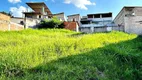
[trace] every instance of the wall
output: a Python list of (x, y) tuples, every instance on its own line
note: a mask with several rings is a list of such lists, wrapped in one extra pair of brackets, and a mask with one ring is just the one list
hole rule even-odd
[(132, 17), (125, 17), (125, 32), (130, 33), (134, 33), (140, 35), (142, 35), (142, 16), (136, 16)]
[(70, 15), (72, 16), (68, 16), (68, 21), (73, 21), (74, 18), (76, 22), (77, 20), (80, 25), (80, 22), (81, 19), (80, 15)]
[(79, 28), (80, 32), (91, 33), (92, 32), (90, 27), (81, 27)]
[(20, 24), (22, 20), (24, 23), (24, 18), (11, 18), (11, 22), (13, 22), (19, 24)]
[(9, 22), (8, 21), (0, 20), (0, 30), (7, 31), (5, 30), (9, 30)]
[(0, 13), (0, 30), (5, 31), (10, 30), (8, 31), (13, 30), (23, 30), (24, 28), (25, 27), (19, 24), (14, 23), (10, 21), (10, 16), (5, 15)]
[(107, 32), (107, 27), (94, 27), (94, 32)]
[(41, 20), (39, 19), (26, 18), (25, 21), (26, 26), (25, 24), (26, 28), (37, 28), (37, 27)]
[[(80, 27), (80, 32), (85, 32), (85, 33), (92, 33), (92, 32), (107, 32), (107, 31), (110, 31), (110, 29), (108, 29), (108, 27), (95, 27), (92, 29), (92, 27)], [(109, 28), (111, 28), (110, 26)], [(93, 30), (93, 31), (92, 31)]]
[(117, 25), (123, 25), (124, 27), (125, 23), (124, 21), (125, 13), (125, 9), (123, 8), (119, 13), (114, 20), (114, 23)]
[(5, 21), (0, 20), (0, 30), (5, 31), (9, 30), (7, 31), (16, 30), (23, 30), (24, 28), (24, 26), (22, 25), (11, 22)]
[(64, 22), (64, 28), (70, 30), (74, 31), (79, 32), (79, 27), (77, 22)]
[[(142, 7), (133, 7), (131, 11), (127, 11), (126, 10), (127, 14), (132, 14), (129, 16), (125, 16), (124, 21), (125, 19), (125, 32), (130, 33), (134, 33), (140, 35), (142, 35)], [(126, 9), (127, 9), (127, 8), (126, 7)], [(129, 8), (128, 7), (128, 9), (129, 9)], [(130, 9), (131, 9), (131, 8), (130, 7)]]
[[(116, 24), (120, 26), (121, 27), (113, 27), (113, 30), (117, 30), (122, 31), (129, 33), (134, 33), (140, 35), (142, 35), (142, 7), (127, 7), (123, 8), (114, 20), (115, 24)], [(124, 24), (123, 25), (119, 25), (120, 24)]]
[(134, 9), (136, 16), (142, 16), (142, 7), (137, 7), (139, 8), (135, 8), (135, 11)]
[(10, 21), (10, 16), (0, 13), (0, 20), (9, 21)]
[(24, 26), (16, 23), (10, 22), (10, 30), (23, 30), (24, 28)]
[(114, 26), (113, 25), (112, 30), (120, 31), (124, 31), (124, 26)]
[(67, 21), (65, 16), (64, 13), (60, 13), (58, 14), (54, 14), (54, 17), (58, 17), (57, 18), (63, 21)]

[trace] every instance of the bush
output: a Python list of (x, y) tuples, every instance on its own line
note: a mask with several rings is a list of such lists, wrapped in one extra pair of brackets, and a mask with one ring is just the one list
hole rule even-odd
[(45, 19), (41, 21), (39, 27), (37, 28), (41, 29), (42, 27), (42, 29), (45, 28), (43, 29), (50, 28), (63, 28), (64, 26), (63, 22), (58, 19), (57, 17), (53, 17), (51, 20)]

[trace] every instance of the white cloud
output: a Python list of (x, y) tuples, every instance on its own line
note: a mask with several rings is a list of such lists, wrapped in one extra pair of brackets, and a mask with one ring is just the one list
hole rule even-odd
[(19, 6), (21, 7), (16, 8), (18, 7), (11, 7), (10, 10), (12, 12), (12, 16), (17, 17), (22, 17), (22, 12), (25, 12), (26, 10), (27, 9), (23, 6)]
[(81, 9), (87, 10), (89, 9), (85, 6), (87, 5), (96, 5), (96, 3), (94, 2), (89, 1), (91, 0), (65, 0), (64, 3), (69, 4), (73, 4), (77, 7)]
[(11, 3), (16, 3), (21, 2), (21, 0), (7, 0)]

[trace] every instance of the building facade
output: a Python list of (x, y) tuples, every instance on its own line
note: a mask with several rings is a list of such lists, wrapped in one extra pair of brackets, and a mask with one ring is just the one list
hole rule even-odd
[(39, 23), (41, 20), (46, 19), (52, 18), (52, 16), (53, 16), (51, 12), (44, 2), (28, 2), (30, 3), (25, 3), (34, 11), (31, 11), (23, 12), (25, 17), (24, 19), (26, 20), (24, 20), (25, 24), (25, 28), (36, 28), (36, 27)]
[(67, 16), (68, 18), (68, 20), (69, 22), (74, 21), (78, 22), (80, 24), (81, 17), (80, 14), (75, 14)]
[(54, 17), (56, 17), (61, 21), (67, 21), (66, 17), (64, 13), (64, 12), (61, 13), (53, 14)]
[[(134, 33), (140, 35), (142, 34), (142, 7), (132, 6), (126, 6), (128, 7), (123, 7), (123, 8), (119, 13), (114, 20), (114, 23), (118, 25), (121, 29), (121, 31), (123, 31), (129, 33)], [(117, 28), (116, 30), (118, 30)]]
[(97, 14), (88, 14), (88, 15), (81, 18), (81, 22), (80, 29), (81, 32), (85, 32), (89, 33), (92, 32), (102, 32), (111, 31), (112, 26), (111, 28), (112, 18), (112, 13), (99, 13)]

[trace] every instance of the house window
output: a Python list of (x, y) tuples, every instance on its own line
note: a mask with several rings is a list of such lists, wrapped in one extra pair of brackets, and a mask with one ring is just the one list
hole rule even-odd
[(41, 18), (41, 15), (39, 15), (39, 18)]
[(32, 16), (27, 16), (27, 18), (32, 18)]

